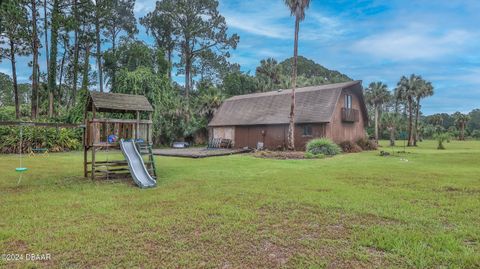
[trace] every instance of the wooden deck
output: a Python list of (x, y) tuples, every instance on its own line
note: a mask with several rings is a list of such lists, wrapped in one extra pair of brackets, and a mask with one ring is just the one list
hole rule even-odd
[(222, 148), (216, 149), (198, 148), (192, 147), (194, 148), (176, 149), (168, 148), (170, 149), (153, 149), (153, 154), (163, 156), (179, 157), (194, 158), (201, 158), (219, 156), (223, 156), (235, 154), (246, 153), (252, 151), (249, 149), (226, 149)]

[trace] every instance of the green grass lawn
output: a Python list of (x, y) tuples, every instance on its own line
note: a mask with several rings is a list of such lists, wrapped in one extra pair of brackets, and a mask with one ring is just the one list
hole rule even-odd
[[(349, 154), (318, 160), (281, 160), (261, 159), (246, 155), (195, 159), (156, 157), (159, 179), (157, 188), (144, 190), (137, 188), (129, 181), (93, 181), (82, 178), (83, 154), (79, 152), (25, 158), (24, 163), (29, 169), (17, 187), (18, 155), (0, 155), (0, 254), (15, 253), (51, 253), (52, 260), (44, 262), (8, 262), (0, 260), (0, 267), (66, 267), (70, 268), (121, 267), (246, 268), (270, 267), (321, 268), (396, 267), (419, 268), (480, 268), (480, 142), (453, 142), (446, 144), (447, 150), (438, 151), (434, 141), (425, 141), (416, 148), (407, 148), (408, 153), (398, 156), (380, 157), (377, 152)], [(122, 155), (110, 152), (108, 158), (113, 159)], [(388, 146), (381, 150), (393, 151)]]

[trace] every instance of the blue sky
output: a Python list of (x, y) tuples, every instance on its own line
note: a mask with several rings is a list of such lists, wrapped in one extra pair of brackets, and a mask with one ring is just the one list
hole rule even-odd
[[(354, 79), (363, 80), (364, 87), (373, 81), (384, 81), (392, 90), (401, 76), (416, 73), (433, 82), (435, 89), (435, 95), (425, 100), (422, 109), (425, 114), (460, 111), (467, 112), (480, 106), (480, 17), (477, 13), (480, 9), (480, 1), (419, 0), (415, 1), (399, 0), (384, 1), (366, 0), (359, 1), (343, 0), (313, 0), (300, 27), (299, 54), (311, 59), (331, 69), (338, 70)], [(239, 63), (244, 71), (254, 71), (260, 60), (267, 57), (273, 57), (282, 60), (293, 55), (293, 27), (294, 21), (282, 0), (256, 0), (244, 1), (220, 0), (220, 13), (225, 16), (231, 33), (239, 33), (240, 43), (236, 50), (231, 52), (231, 61)], [(137, 18), (154, 9), (155, 1), (137, 0), (135, 11)], [(30, 69), (25, 67), (19, 67), (19, 80), (25, 82), (30, 74)], [(10, 64), (5, 60), (0, 66), (0, 72), (10, 73)], [(138, 38), (154, 44), (141, 27)], [(20, 60), (20, 64), (26, 64), (26, 60)], [(176, 81), (182, 81), (183, 77), (177, 77)]]

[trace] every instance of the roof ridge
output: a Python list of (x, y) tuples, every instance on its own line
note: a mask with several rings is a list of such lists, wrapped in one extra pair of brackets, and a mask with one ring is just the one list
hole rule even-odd
[[(335, 83), (329, 84), (325, 84), (309, 86), (298, 88), (297, 87), (296, 92), (304, 92), (324, 90), (328, 90), (343, 89), (362, 82), (361, 80), (354, 80), (354, 81)], [(271, 91), (263, 92), (259, 92), (247, 94), (233, 96), (225, 100), (225, 102), (230, 101), (242, 99), (253, 98), (268, 96), (276, 95), (289, 94), (291, 89), (291, 88), (287, 89), (280, 89)]]

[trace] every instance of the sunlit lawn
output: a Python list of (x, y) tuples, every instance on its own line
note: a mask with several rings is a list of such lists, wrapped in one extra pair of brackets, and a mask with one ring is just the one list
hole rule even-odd
[[(0, 260), (0, 267), (53, 267), (86, 268), (96, 267), (149, 268), (171, 267), (196, 268), (320, 267), (343, 268), (370, 267), (467, 268), (480, 267), (480, 142), (450, 142), (444, 151), (435, 150), (435, 142), (427, 141), (401, 155), (381, 157), (375, 152), (342, 155), (322, 160), (272, 160), (243, 155), (197, 159), (157, 157), (158, 188), (141, 190), (128, 181), (93, 181), (82, 178), (82, 152), (56, 154), (24, 158), (24, 165), (29, 168), (19, 185), (15, 167), (19, 166), (17, 155), (0, 155), (0, 254), (51, 253), (52, 260), (33, 262)], [(122, 158), (120, 154), (109, 152), (108, 159)], [(394, 152), (404, 149), (383, 147), (385, 151)]]

